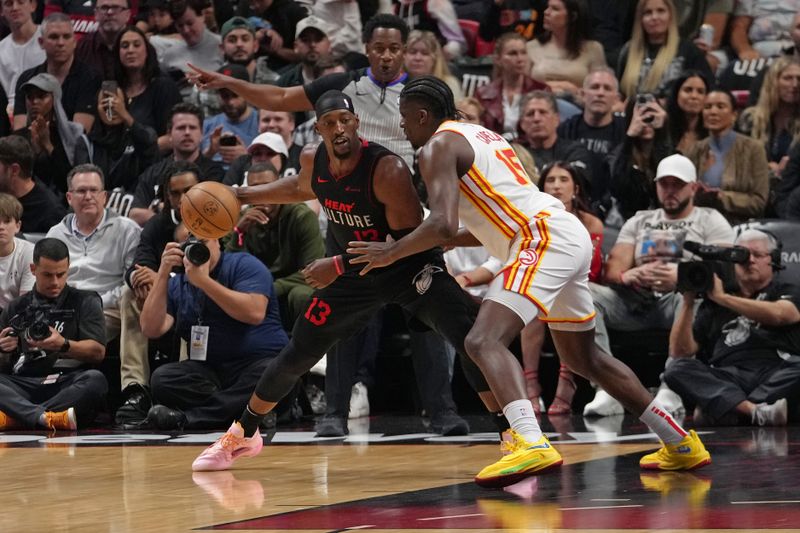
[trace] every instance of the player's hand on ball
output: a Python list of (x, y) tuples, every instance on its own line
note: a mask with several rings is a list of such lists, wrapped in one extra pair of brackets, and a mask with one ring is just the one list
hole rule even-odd
[(395, 260), (392, 254), (392, 249), (395, 242), (391, 236), (387, 234), (387, 240), (383, 242), (350, 241), (348, 244), (347, 253), (356, 255), (360, 257), (350, 259), (350, 264), (366, 264), (364, 268), (360, 271), (360, 275), (366, 275), (371, 269), (384, 267), (393, 264)]
[(331, 284), (339, 275), (336, 268), (335, 259), (331, 257), (326, 257), (314, 261), (301, 271), (307, 284), (316, 289), (321, 289)]

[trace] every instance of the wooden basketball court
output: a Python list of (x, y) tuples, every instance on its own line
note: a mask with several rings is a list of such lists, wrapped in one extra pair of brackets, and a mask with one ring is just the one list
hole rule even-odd
[(2, 532), (88, 531), (93, 532), (172, 532), (218, 530), (275, 532), (394, 531), (434, 532), (613, 531), (800, 531), (800, 501), (797, 429), (715, 428), (702, 435), (715, 463), (695, 473), (645, 473), (638, 468), (638, 457), (659, 445), (638, 420), (617, 418), (586, 424), (580, 416), (542, 424), (565, 458), (564, 467), (501, 490), (483, 490), (471, 482), (475, 472), (498, 457), (497, 437), (480, 417), (469, 418), (474, 432), (466, 437), (441, 438), (426, 433), (416, 418), (382, 417), (351, 423), (351, 435), (345, 439), (315, 439), (310, 423), (277, 430), (258, 458), (239, 460), (230, 472), (191, 473), (190, 462), (219, 433), (189, 434), (99, 432), (61, 433), (51, 437), (39, 432), (0, 432), (2, 470), (0, 528)]

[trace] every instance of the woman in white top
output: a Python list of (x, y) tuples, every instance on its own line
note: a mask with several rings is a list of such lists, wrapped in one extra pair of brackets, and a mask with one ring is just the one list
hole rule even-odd
[(556, 95), (576, 97), (586, 75), (594, 68), (606, 65), (603, 49), (599, 42), (588, 39), (588, 23), (584, 5), (581, 0), (549, 0), (544, 14), (543, 27), (545, 32), (527, 43), (527, 52), (533, 63), (530, 75), (536, 80), (547, 83)]

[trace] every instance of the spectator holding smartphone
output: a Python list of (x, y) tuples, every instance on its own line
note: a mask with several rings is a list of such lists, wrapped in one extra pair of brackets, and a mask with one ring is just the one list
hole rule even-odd
[(654, 179), (658, 162), (673, 152), (667, 128), (667, 114), (651, 94), (642, 94), (629, 99), (625, 112), (627, 126), (626, 135), (622, 144), (613, 152), (610, 162), (611, 172), (610, 187), (611, 193), (616, 199), (619, 212), (624, 219), (629, 218), (638, 211), (658, 207)]
[[(202, 148), (204, 156), (216, 161), (221, 161), (226, 169), (238, 157), (246, 154), (246, 148), (259, 133), (259, 121), (258, 112), (246, 102), (244, 98), (227, 89), (220, 89), (218, 92), (221, 104), (222, 113), (209, 117), (204, 121), (203, 130), (203, 141)], [(218, 72), (245, 81), (249, 81), (249, 74), (245, 66), (237, 64), (229, 64), (222, 67)]]

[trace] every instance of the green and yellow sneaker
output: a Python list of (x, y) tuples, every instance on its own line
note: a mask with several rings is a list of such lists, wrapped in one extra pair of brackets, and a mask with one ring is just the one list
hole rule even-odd
[(499, 460), (481, 470), (475, 478), (475, 482), (480, 486), (490, 488), (507, 486), (517, 482), (524, 478), (562, 464), (563, 460), (559, 452), (555, 450), (544, 435), (537, 441), (533, 443), (527, 441), (513, 430), (508, 430), (503, 437), (503, 448), (511, 451)]
[(667, 471), (680, 470), (690, 470), (702, 467), (711, 463), (710, 455), (694, 430), (690, 430), (689, 434), (677, 444), (666, 444), (658, 450), (641, 458), (640, 463), (640, 468), (651, 470), (663, 470)]

